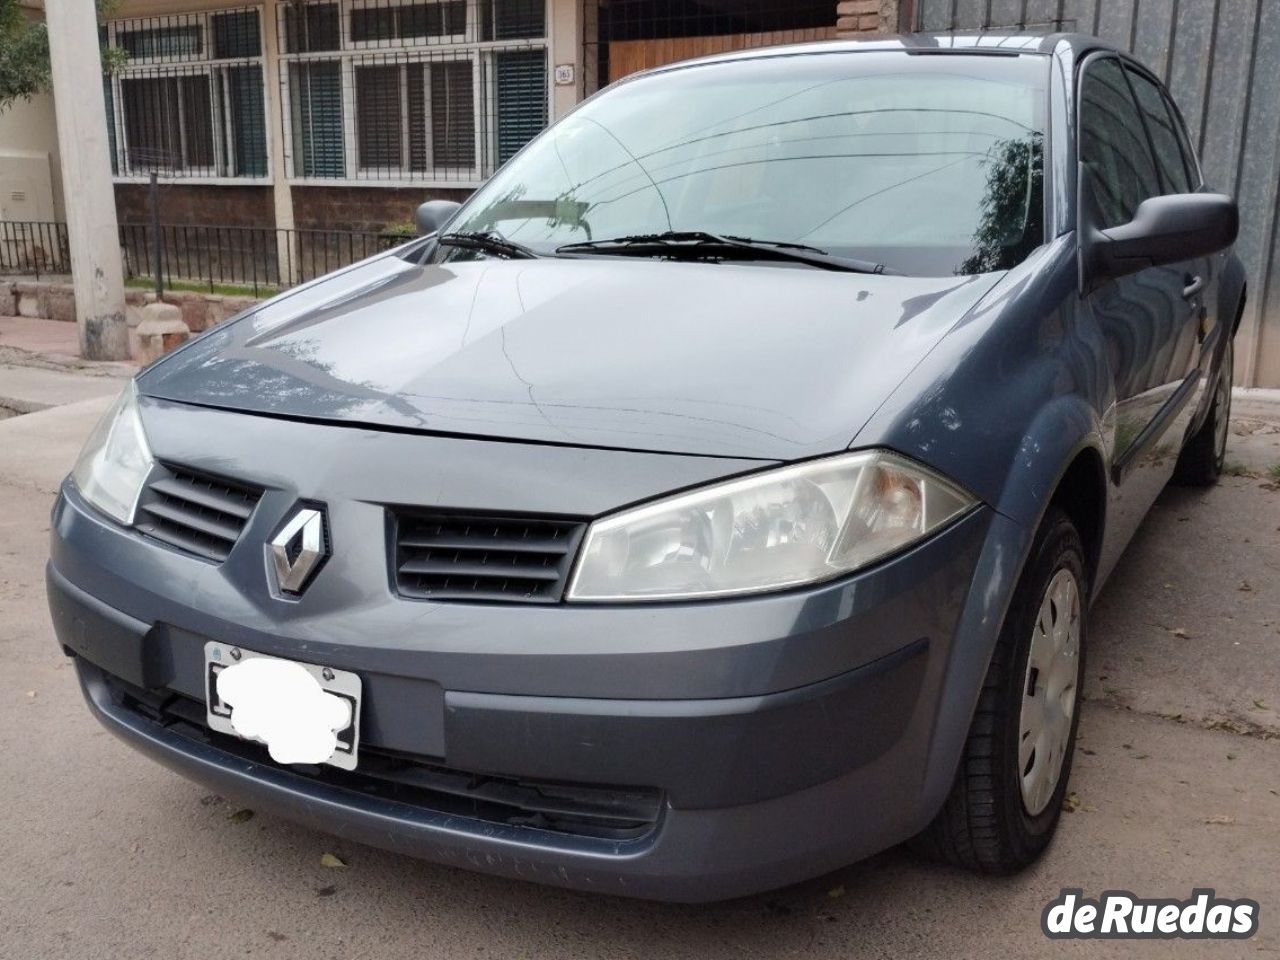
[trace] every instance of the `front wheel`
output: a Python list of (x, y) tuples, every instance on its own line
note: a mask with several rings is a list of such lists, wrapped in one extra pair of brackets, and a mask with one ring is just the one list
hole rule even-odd
[(1233, 374), (1233, 343), (1229, 339), (1225, 346), (1218, 380), (1215, 390), (1212, 409), (1201, 427), (1186, 444), (1179, 457), (1173, 477), (1174, 482), (1182, 485), (1207, 486), (1216, 482), (1224, 469), (1229, 428)]
[(1083, 547), (1077, 530), (1065, 513), (1052, 507), (1041, 526), (997, 643), (950, 795), (932, 824), (915, 841), (916, 848), (934, 858), (986, 873), (1012, 873), (1032, 863), (1046, 848), (1056, 828), (1068, 782), (1078, 722), (1084, 658), (1087, 587)]

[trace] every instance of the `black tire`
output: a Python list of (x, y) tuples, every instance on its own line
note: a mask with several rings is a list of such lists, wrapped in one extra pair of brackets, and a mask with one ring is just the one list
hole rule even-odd
[(1225, 347), (1218, 379), (1214, 385), (1213, 406), (1204, 423), (1185, 445), (1179, 457), (1172, 479), (1175, 484), (1189, 486), (1208, 486), (1217, 482), (1225, 466), (1227, 431), (1224, 426), (1229, 423), (1233, 374), (1233, 343), (1229, 339)]
[[(933, 823), (911, 843), (917, 851), (933, 859), (985, 873), (1004, 874), (1018, 871), (1035, 861), (1048, 846), (1058, 823), (1070, 774), (1080, 712), (1086, 641), (1087, 578), (1082, 543), (1075, 526), (1062, 510), (1051, 507), (1041, 526), (1004, 623), (981, 693), (951, 792)], [(1047, 591), (1059, 571), (1069, 571), (1079, 588), (1079, 642), (1074, 704), (1060, 774), (1045, 807), (1033, 816), (1024, 800), (1019, 755), (1019, 726), (1033, 632)]]

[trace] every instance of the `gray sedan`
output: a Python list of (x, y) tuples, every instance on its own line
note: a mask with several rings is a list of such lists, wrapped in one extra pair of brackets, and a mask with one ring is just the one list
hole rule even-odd
[(55, 505), (47, 584), (54, 624), (96, 717), (130, 745), (209, 788), (350, 838), (462, 867), (604, 893), (687, 901), (728, 897), (799, 881), (909, 839), (939, 859), (987, 872), (1014, 872), (1042, 853), (1057, 828), (1079, 721), (1089, 606), (1165, 482), (1213, 483), (1223, 466), (1235, 334), (1245, 295), (1234, 203), (1204, 183), (1177, 107), (1147, 68), (1090, 37), (909, 38), (750, 51), (651, 71), (609, 87), (537, 138), (464, 205), (430, 201), (418, 211), (422, 238), (270, 300), (160, 360), (132, 382), (95, 431)]

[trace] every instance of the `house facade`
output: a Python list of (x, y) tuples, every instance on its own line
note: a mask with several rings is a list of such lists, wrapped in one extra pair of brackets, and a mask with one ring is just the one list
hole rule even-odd
[[(635, 70), (720, 50), (897, 29), (898, 3), (873, 0), (263, 0), (123, 0), (99, 30), (101, 45), (124, 51), (123, 65), (102, 80), (118, 221), (125, 225), (149, 222), (151, 175), (159, 180), (160, 219), (167, 224), (291, 230), (381, 231), (407, 222), (423, 199), (463, 199), (542, 128), (604, 84)], [(4, 147), (45, 156), (51, 172), (46, 202), (6, 211), (0, 219), (64, 219), (51, 96), (0, 113), (0, 184), (5, 176)]]

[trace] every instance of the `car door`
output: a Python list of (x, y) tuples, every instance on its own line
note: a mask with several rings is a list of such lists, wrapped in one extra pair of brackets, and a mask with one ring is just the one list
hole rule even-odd
[[(1103, 418), (1111, 449), (1112, 490), (1103, 560), (1106, 572), (1172, 473), (1181, 439), (1174, 421), (1187, 406), (1189, 346), (1196, 336), (1188, 277), (1191, 264), (1175, 264), (1147, 269), (1088, 287), (1082, 308), (1096, 325), (1106, 349), (1113, 396)], [(1079, 81), (1078, 138), (1081, 231), (1104, 230), (1130, 222), (1142, 200), (1174, 191), (1162, 178), (1141, 111), (1120, 57), (1103, 53), (1085, 59)]]
[[(1171, 376), (1184, 378), (1195, 377), (1195, 387), (1188, 401), (1174, 418), (1173, 430), (1182, 438), (1198, 400), (1198, 393), (1204, 386), (1213, 346), (1207, 335), (1216, 328), (1217, 296), (1220, 256), (1216, 255), (1186, 261), (1175, 266), (1182, 269), (1183, 293), (1187, 313), (1173, 356)], [(1164, 193), (1195, 193), (1201, 185), (1198, 165), (1190, 149), (1180, 117), (1158, 80), (1136, 65), (1126, 63), (1126, 71), (1151, 143)]]

